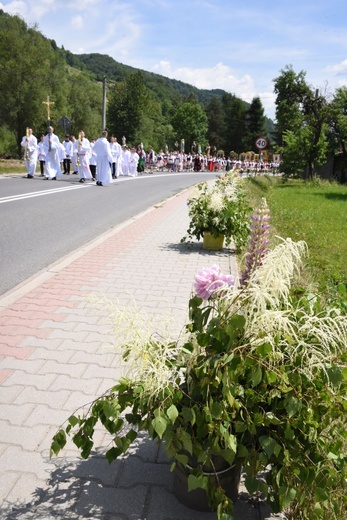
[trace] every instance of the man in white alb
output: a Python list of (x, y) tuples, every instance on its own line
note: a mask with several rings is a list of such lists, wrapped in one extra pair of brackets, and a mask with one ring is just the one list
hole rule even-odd
[(44, 139), (45, 161), (45, 179), (55, 180), (62, 175), (61, 167), (60, 162), (60, 156), (61, 144), (58, 137), (54, 133), (54, 128), (50, 125), (49, 130)]
[(26, 129), (26, 135), (22, 137), (21, 145), (24, 149), (24, 157), (25, 165), (27, 172), (27, 178), (33, 178), (36, 170), (38, 151), (37, 138), (33, 135), (31, 127)]
[(107, 140), (108, 132), (104, 130), (101, 137), (95, 142), (93, 149), (96, 155), (96, 164), (97, 180), (96, 185), (101, 186), (111, 183), (112, 179), (111, 169), (112, 157), (109, 140)]

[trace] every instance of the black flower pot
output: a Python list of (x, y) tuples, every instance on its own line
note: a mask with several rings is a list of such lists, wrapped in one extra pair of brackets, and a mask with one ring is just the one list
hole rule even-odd
[[(190, 472), (189, 467), (185, 468), (177, 464), (173, 472), (173, 491), (175, 496), (179, 502), (192, 509), (200, 511), (211, 511), (208, 501), (206, 490), (198, 488), (188, 492), (188, 479)], [(234, 502), (236, 501), (238, 497), (241, 474), (241, 465), (226, 465), (225, 460), (223, 469), (216, 468), (216, 473), (220, 483), (228, 497)], [(216, 478), (215, 472), (204, 472), (204, 474), (212, 478)]]

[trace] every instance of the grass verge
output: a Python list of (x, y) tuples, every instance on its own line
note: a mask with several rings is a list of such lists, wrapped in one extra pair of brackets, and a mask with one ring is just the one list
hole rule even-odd
[(303, 240), (307, 243), (309, 250), (309, 256), (307, 266), (314, 280), (320, 285), (324, 285), (329, 281), (335, 283), (340, 282), (347, 283), (347, 238), (346, 233), (347, 211), (347, 185), (323, 182), (309, 183), (299, 180), (290, 180), (285, 183), (279, 178), (265, 176), (247, 179), (245, 185), (253, 207), (258, 205), (261, 197), (265, 197), (270, 210), (273, 233), (285, 238), (290, 237), (293, 241)]
[(0, 175), (4, 174), (13, 173), (26, 173), (26, 169), (23, 160), (9, 159), (0, 159)]

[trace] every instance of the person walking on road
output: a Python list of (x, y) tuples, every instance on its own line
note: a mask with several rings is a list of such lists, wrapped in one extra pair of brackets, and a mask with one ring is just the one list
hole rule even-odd
[(65, 135), (65, 140), (63, 141), (63, 145), (65, 153), (64, 155), (63, 162), (63, 170), (64, 168), (63, 174), (70, 175), (71, 161), (71, 160), (73, 153), (73, 144), (70, 139), (69, 134)]
[(89, 140), (85, 136), (84, 131), (80, 131), (78, 138), (77, 149), (77, 168), (80, 179), (79, 182), (83, 183), (87, 180), (91, 180), (92, 177), (89, 166), (89, 160), (91, 153), (91, 149)]
[(117, 138), (113, 136), (112, 135), (110, 142), (110, 146), (113, 159), (112, 164), (112, 178), (114, 179), (118, 178), (119, 174), (119, 163), (122, 151), (120, 144), (117, 142)]
[(45, 159), (45, 179), (55, 180), (62, 175), (60, 160), (60, 154), (61, 144), (57, 135), (54, 134), (54, 129), (51, 125), (47, 134), (44, 139)]
[(21, 145), (24, 149), (24, 157), (25, 165), (27, 172), (27, 178), (34, 178), (34, 176), (36, 169), (38, 153), (37, 138), (33, 134), (31, 128), (26, 128), (26, 135), (22, 137)]
[(112, 163), (112, 155), (111, 151), (110, 144), (107, 138), (108, 136), (108, 131), (104, 130), (101, 137), (95, 142), (93, 149), (96, 155), (97, 170), (97, 180), (96, 184), (99, 186), (103, 186), (105, 184), (110, 184), (112, 181), (111, 165)]
[(38, 157), (40, 168), (40, 172), (42, 178), (44, 176), (45, 166), (45, 156), (44, 139), (45, 135), (41, 133), (40, 138), (40, 139), (38, 143)]

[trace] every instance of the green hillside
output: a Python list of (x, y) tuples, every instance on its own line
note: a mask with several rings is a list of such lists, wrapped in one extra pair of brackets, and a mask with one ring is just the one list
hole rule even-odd
[[(0, 70), (1, 74), (0, 91), (2, 102), (0, 106), (0, 156), (21, 156), (20, 142), (26, 127), (31, 127), (36, 135), (46, 132), (48, 124), (52, 124), (61, 139), (66, 131), (77, 134), (82, 128), (89, 137), (98, 137), (103, 126), (119, 139), (124, 135), (129, 143), (137, 144), (141, 142), (147, 147), (152, 145), (156, 150), (168, 146), (171, 150), (182, 138), (188, 150), (195, 141), (203, 150), (207, 144), (228, 154), (232, 151), (238, 153), (255, 148), (255, 137), (265, 134), (271, 139), (274, 123), (265, 117), (260, 98), (255, 98), (249, 105), (233, 94), (220, 89), (207, 90), (198, 88), (183, 82), (122, 64), (107, 55), (93, 53), (78, 55), (57, 46), (55, 41), (46, 37), (34, 26), (28, 26), (21, 17), (9, 15), (0, 9)], [(105, 103), (102, 86), (104, 77), (107, 81), (107, 109), (106, 126), (102, 120)], [(69, 121), (69, 127), (62, 127), (61, 120)], [(40, 55), (40, 69), (37, 68), (37, 55)], [(45, 104), (48, 98), (50, 105)]]

